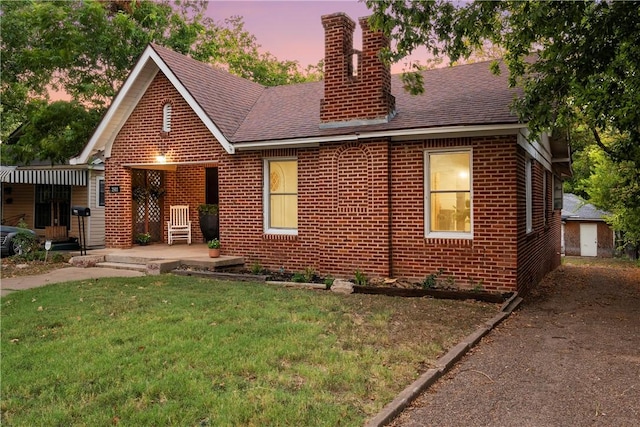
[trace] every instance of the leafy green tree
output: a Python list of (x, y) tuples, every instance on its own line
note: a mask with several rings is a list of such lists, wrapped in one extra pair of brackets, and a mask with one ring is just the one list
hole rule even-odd
[[(308, 76), (299, 71), (297, 62), (278, 60), (268, 53), (261, 53), (255, 37), (244, 30), (242, 18), (233, 17), (220, 24), (205, 16), (207, 1), (133, 0), (38, 1), (32, 0), (0, 1), (1, 88), (2, 92), (1, 107), (0, 140), (5, 141), (22, 124), (20, 131), (12, 138), (14, 143), (2, 147), (2, 162), (28, 162), (37, 158), (60, 160), (81, 150), (94, 127), (148, 43), (152, 42), (215, 65), (224, 66), (231, 72), (265, 85), (283, 84), (307, 80)], [(44, 126), (43, 120), (65, 118), (59, 114), (64, 109), (87, 128), (87, 132), (71, 130), (45, 136), (40, 131)], [(48, 105), (51, 90), (67, 93), (76, 103)], [(74, 127), (68, 119), (59, 124), (50, 124), (60, 130), (65, 126)], [(25, 125), (30, 121), (38, 121), (37, 125)]]
[[(584, 146), (596, 145), (606, 156), (606, 160), (592, 158), (589, 151), (578, 156), (578, 165), (595, 174), (589, 185), (582, 186), (583, 195), (590, 195), (597, 206), (611, 210), (616, 218), (613, 225), (633, 240), (640, 232), (640, 222), (636, 217), (640, 202), (637, 172), (640, 168), (640, 41), (640, 8), (636, 2), (610, 1), (489, 1), (471, 2), (387, 0), (366, 0), (367, 6), (373, 10), (372, 25), (390, 35), (397, 43), (384, 55), (388, 61), (397, 61), (421, 45), (435, 57), (446, 56), (452, 62), (464, 60), (487, 44), (502, 47), (506, 51), (501, 61), (509, 71), (509, 85), (522, 87), (522, 96), (514, 102), (514, 107), (522, 121), (526, 121), (534, 135), (550, 129), (564, 129), (581, 126)], [(407, 79), (413, 92), (424, 91), (419, 75)], [(611, 193), (606, 196), (598, 194), (600, 184)], [(614, 171), (611, 177), (602, 173), (604, 167)], [(497, 61), (491, 66), (495, 73), (501, 72)], [(603, 133), (610, 137), (608, 142), (603, 141)], [(615, 180), (615, 189), (611, 184), (608, 180)], [(609, 197), (615, 197), (614, 205)]]
[(523, 85), (524, 95), (515, 106), (522, 119), (528, 121), (533, 131), (541, 131), (558, 127), (563, 128), (572, 123), (579, 113), (592, 131), (596, 129), (613, 129), (621, 133), (628, 133), (636, 144), (640, 141), (640, 111), (636, 107), (640, 100), (640, 10), (636, 2), (598, 1), (557, 2), (539, 1), (486, 1), (456, 4), (446, 1), (424, 1), (368, 0), (367, 5), (375, 11), (372, 20), (374, 26), (388, 32), (398, 44), (385, 55), (389, 60), (397, 60), (412, 52), (417, 46), (424, 46), (435, 56), (446, 55), (453, 61), (468, 57), (487, 42), (505, 48), (504, 62), (509, 70), (510, 85)]
[(598, 145), (591, 145), (581, 152), (587, 160), (590, 174), (582, 178), (575, 185), (576, 189), (587, 201), (612, 213), (606, 220), (617, 230), (623, 231), (623, 242), (639, 248), (640, 242), (640, 171), (633, 162), (628, 161), (614, 162)]
[(48, 159), (53, 163), (62, 163), (77, 153), (78, 148), (77, 141), (87, 141), (93, 131), (93, 126), (101, 118), (97, 110), (88, 110), (76, 101), (57, 101), (49, 104), (43, 104), (41, 108), (35, 109), (28, 122), (16, 132), (20, 142), (19, 144), (12, 145), (12, 151), (13, 159), (20, 163), (26, 163), (35, 158)]

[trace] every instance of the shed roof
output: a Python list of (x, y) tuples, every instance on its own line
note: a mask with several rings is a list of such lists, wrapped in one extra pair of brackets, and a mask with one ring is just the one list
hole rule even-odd
[(593, 205), (585, 201), (575, 194), (569, 193), (565, 193), (563, 197), (563, 208), (561, 214), (563, 220), (581, 220), (604, 221), (605, 216), (609, 215), (608, 212), (598, 209)]

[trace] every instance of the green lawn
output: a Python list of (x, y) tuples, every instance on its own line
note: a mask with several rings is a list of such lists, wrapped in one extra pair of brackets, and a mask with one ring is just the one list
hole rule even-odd
[(1, 425), (24, 426), (93, 426), (122, 425), (130, 426), (323, 425), (362, 425), (449, 348), (498, 311), (498, 306), (484, 303), (358, 295), (343, 296), (324, 291), (298, 290), (260, 284), (221, 282), (168, 275), (134, 278), (104, 279), (66, 283), (14, 293), (2, 298), (1, 375)]

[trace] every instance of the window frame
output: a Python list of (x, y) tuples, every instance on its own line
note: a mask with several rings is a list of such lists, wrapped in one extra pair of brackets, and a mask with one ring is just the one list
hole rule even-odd
[(554, 174), (553, 177), (553, 210), (563, 210), (563, 182), (561, 178)]
[[(423, 189), (424, 193), (423, 197), (424, 207), (424, 238), (437, 238), (467, 240), (472, 240), (474, 236), (474, 222), (473, 207), (474, 203), (473, 190), (473, 151), (472, 147), (456, 147), (454, 148), (430, 149), (424, 150), (423, 157), (424, 164), (423, 171), (423, 178), (424, 182)], [(462, 153), (469, 153), (469, 198), (470, 204), (469, 208), (470, 212), (469, 215), (470, 231), (431, 231), (431, 201), (430, 168), (430, 156), (434, 154), (459, 154)]]
[(526, 227), (526, 233), (528, 234), (533, 232), (533, 160), (530, 156), (526, 156), (525, 165), (525, 213), (526, 217), (525, 221)]
[[(270, 166), (271, 162), (296, 161), (296, 175), (298, 171), (298, 157), (270, 157), (263, 159), (263, 229), (265, 234), (296, 236), (298, 235), (298, 228), (281, 228), (271, 227), (270, 222), (271, 222), (270, 213), (270, 198), (271, 194), (270, 187)], [(295, 195), (297, 202), (299, 193), (299, 188)], [(299, 211), (295, 213), (297, 215)]]
[[(96, 207), (99, 208), (105, 207), (106, 198), (105, 195), (106, 194), (105, 179), (104, 177), (97, 177), (96, 180)], [(101, 193), (102, 195), (102, 204), (100, 203), (101, 201)], [(101, 183), (102, 185), (102, 192), (101, 189)]]

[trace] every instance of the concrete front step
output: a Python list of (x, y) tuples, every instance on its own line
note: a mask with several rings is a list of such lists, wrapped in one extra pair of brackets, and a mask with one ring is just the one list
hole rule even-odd
[(240, 266), (244, 265), (244, 257), (222, 256), (218, 258), (207, 258), (206, 256), (196, 259), (163, 259), (155, 257), (145, 257), (125, 255), (117, 255), (107, 254), (105, 255), (77, 256), (72, 258), (70, 262), (75, 266), (84, 267), (99, 267), (130, 270), (144, 272), (150, 275), (156, 275), (173, 271), (182, 264), (204, 268), (209, 268), (214, 269), (218, 267)]
[(129, 270), (138, 271), (145, 273), (147, 272), (147, 268), (146, 264), (131, 263), (113, 262), (101, 262), (96, 264), (96, 267), (109, 268), (125, 270)]
[(146, 265), (148, 262), (157, 260), (159, 258), (147, 257), (132, 256), (124, 255), (112, 255), (108, 254), (104, 256), (106, 262), (116, 263), (131, 264), (137, 264)]

